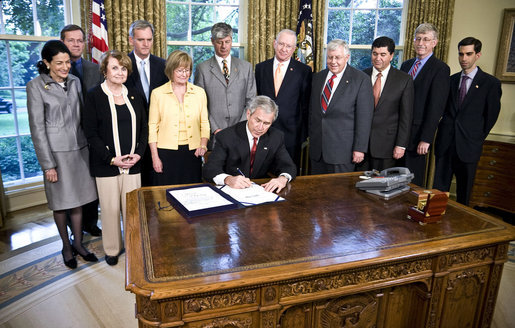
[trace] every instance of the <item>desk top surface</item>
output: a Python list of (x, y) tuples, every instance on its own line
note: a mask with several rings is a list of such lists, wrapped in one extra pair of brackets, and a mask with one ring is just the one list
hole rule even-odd
[(280, 194), (287, 201), (218, 213), (187, 219), (166, 205), (165, 187), (142, 188), (129, 194), (126, 240), (127, 254), (127, 289), (146, 288), (151, 285), (164, 284), (176, 290), (190, 286), (214, 283), (267, 277), (271, 280), (289, 276), (294, 277), (301, 272), (307, 275), (329, 266), (338, 266), (342, 269), (405, 258), (429, 255), (441, 252), (504, 242), (515, 239), (515, 230), (510, 225), (451, 201), (443, 220), (438, 223), (423, 225), (406, 218), (409, 197), (405, 194), (389, 200), (382, 200), (375, 196), (357, 190), (354, 186), (358, 179), (356, 174), (335, 174), (331, 175), (300, 177)]

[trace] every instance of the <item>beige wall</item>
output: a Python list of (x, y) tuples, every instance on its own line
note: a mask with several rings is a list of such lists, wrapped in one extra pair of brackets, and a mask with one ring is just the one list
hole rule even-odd
[[(478, 0), (455, 0), (455, 5), (451, 38), (451, 47), (447, 62), (451, 69), (451, 74), (459, 72), (460, 68), (457, 57), (457, 45), (460, 40), (471, 35), (481, 40), (483, 45), (482, 50), (482, 56), (478, 62), (481, 69), (494, 76), (503, 16), (503, 10), (506, 8), (515, 8), (515, 0), (496, 0), (492, 1)], [(501, 112), (498, 120), (491, 133), (510, 135), (515, 135), (515, 84), (502, 83), (502, 87)]]

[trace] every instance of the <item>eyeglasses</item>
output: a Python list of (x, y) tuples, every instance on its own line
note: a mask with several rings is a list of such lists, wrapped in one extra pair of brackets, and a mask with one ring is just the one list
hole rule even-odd
[(190, 73), (190, 70), (188, 69), (177, 69), (174, 71), (178, 74), (184, 74), (186, 75)]
[(435, 39), (425, 38), (427, 37), (423, 38), (418, 37), (413, 40), (417, 43), (418, 43), (422, 42), (427, 43), (434, 40)]
[(277, 45), (282, 48), (284, 47), (285, 48), (288, 50), (291, 50), (296, 46), (288, 44), (282, 42), (278, 42)]

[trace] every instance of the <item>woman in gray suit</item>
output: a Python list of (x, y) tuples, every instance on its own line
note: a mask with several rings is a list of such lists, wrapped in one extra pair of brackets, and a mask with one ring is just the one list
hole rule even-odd
[[(99, 260), (82, 245), (82, 211), (81, 206), (91, 202), (97, 198), (95, 183), (89, 172), (87, 142), (80, 124), (82, 101), (81, 87), (79, 79), (69, 74), (70, 66), (70, 53), (68, 49), (61, 41), (53, 40), (46, 42), (41, 52), (42, 61), (37, 62), (39, 76), (27, 83), (27, 105), (31, 135), (37, 157), (44, 174), (45, 191), (49, 207), (52, 211), (63, 245), (62, 254), (65, 265), (72, 269), (78, 266), (74, 255), (78, 253), (85, 261), (95, 262)], [(74, 239), (72, 244), (68, 236), (66, 210), (70, 211), (71, 222)]]

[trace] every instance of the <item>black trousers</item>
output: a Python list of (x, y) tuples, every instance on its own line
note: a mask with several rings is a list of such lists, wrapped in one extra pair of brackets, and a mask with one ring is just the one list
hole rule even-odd
[(456, 187), (457, 201), (460, 203), (468, 206), (474, 182), (478, 162), (467, 163), (460, 160), (457, 154), (455, 145), (452, 145), (444, 154), (444, 155), (436, 157), (435, 162), (435, 174), (433, 188), (445, 191), (449, 191), (451, 184), (453, 175), (456, 175)]
[(425, 167), (426, 169), (426, 155), (420, 155), (415, 151), (406, 150), (404, 158), (404, 166), (408, 168), (410, 172), (414, 174), (414, 178), (411, 182), (419, 186), (424, 187), (424, 182), (426, 174)]

